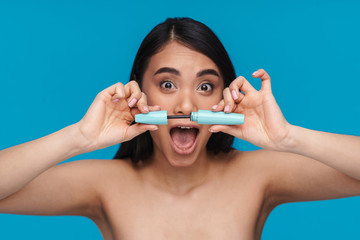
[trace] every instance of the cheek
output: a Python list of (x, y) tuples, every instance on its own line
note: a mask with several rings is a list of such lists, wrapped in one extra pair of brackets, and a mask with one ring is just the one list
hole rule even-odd
[(200, 110), (201, 109), (210, 109), (213, 105), (217, 104), (223, 99), (222, 90), (218, 90), (209, 96), (203, 96), (199, 95), (197, 99), (198, 105)]
[(156, 105), (161, 106), (161, 110), (166, 110), (171, 108), (172, 106), (172, 104), (170, 103), (174, 102), (169, 95), (164, 95), (159, 93), (157, 94), (153, 94), (147, 95), (147, 100), (148, 104), (152, 106)]
[(145, 93), (147, 97), (147, 104), (151, 106), (158, 105), (160, 104), (156, 104), (156, 98), (155, 98), (150, 94)]
[(153, 87), (147, 87), (143, 89), (144, 94), (145, 93), (148, 105), (152, 106), (156, 105), (160, 105), (158, 104), (159, 100), (156, 93), (157, 89), (156, 89)]
[(161, 110), (165, 110), (173, 108), (172, 103), (174, 103), (176, 99), (176, 95), (169, 94), (165, 94), (160, 91), (159, 90), (158, 88), (154, 87), (153, 88), (149, 88), (146, 92), (144, 91), (145, 94), (147, 98), (147, 101), (148, 105), (152, 106), (156, 105), (161, 106)]

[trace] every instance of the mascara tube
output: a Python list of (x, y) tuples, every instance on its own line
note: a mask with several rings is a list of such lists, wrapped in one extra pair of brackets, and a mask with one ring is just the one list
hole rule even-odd
[(159, 125), (165, 125), (168, 123), (167, 119), (171, 119), (188, 118), (192, 121), (196, 122), (200, 124), (206, 124), (235, 125), (244, 124), (245, 118), (243, 114), (231, 113), (219, 112), (215, 112), (208, 110), (200, 110), (196, 112), (191, 112), (191, 115), (172, 115), (168, 116), (166, 109), (161, 111), (155, 111), (143, 114), (139, 114), (135, 115), (135, 122), (139, 123)]

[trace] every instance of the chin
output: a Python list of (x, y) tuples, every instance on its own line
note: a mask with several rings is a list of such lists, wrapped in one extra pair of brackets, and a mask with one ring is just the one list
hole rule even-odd
[(192, 166), (197, 161), (199, 154), (200, 153), (196, 153), (197, 151), (189, 155), (184, 156), (184, 155), (172, 154), (169, 155), (171, 156), (166, 156), (167, 160), (172, 167), (177, 167), (181, 168), (188, 167)]
[(206, 144), (211, 134), (208, 132), (206, 127), (200, 127), (199, 125), (192, 123), (177, 122), (177, 123), (170, 124), (166, 127), (159, 129), (157, 133), (153, 132), (151, 133), (153, 138), (154, 143), (162, 154), (172, 167), (189, 167), (195, 164), (202, 152), (206, 150)]

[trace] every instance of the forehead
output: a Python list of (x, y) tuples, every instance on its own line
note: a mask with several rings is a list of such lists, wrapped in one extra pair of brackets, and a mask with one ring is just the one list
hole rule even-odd
[(152, 72), (156, 72), (159, 68), (166, 67), (170, 67), (178, 69), (181, 71), (190, 71), (195, 73), (204, 69), (213, 69), (219, 72), (219, 70), (215, 63), (209, 58), (205, 55), (176, 42), (172, 41), (164, 46), (161, 50), (150, 58), (150, 59), (147, 71)]

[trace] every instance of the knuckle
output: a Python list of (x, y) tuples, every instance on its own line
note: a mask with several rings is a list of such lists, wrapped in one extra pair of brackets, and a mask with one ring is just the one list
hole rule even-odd
[(117, 85), (116, 83), (116, 89), (119, 90), (120, 90), (124, 89), (124, 85), (122, 83), (118, 83)]
[(140, 98), (141, 96), (141, 92), (136, 82), (134, 83), (129, 82), (128, 85), (129, 83), (127, 90), (125, 91), (128, 91), (133, 97)]
[(129, 84), (135, 87), (139, 87), (138, 83), (134, 80), (130, 80), (132, 81), (129, 81)]
[(240, 76), (236, 78), (233, 82), (233, 83), (237, 85), (241, 85), (246, 79), (242, 76)]
[(139, 99), (139, 103), (146, 103), (146, 94), (145, 96), (142, 92)]
[(237, 82), (233, 81), (229, 86), (230, 89), (237, 89), (238, 87), (238, 86)]
[(119, 97), (123, 98), (125, 95), (122, 87), (120, 86), (116, 88), (116, 93)]
[(229, 105), (229, 103), (233, 102), (233, 100), (231, 96), (228, 95), (224, 97), (224, 102), (227, 104), (225, 105)]
[(147, 100), (147, 97), (145, 93), (141, 92), (141, 98), (144, 98), (142, 99)]
[(103, 91), (99, 92), (96, 96), (96, 98), (102, 100), (106, 100), (108, 98), (108, 94), (106, 92)]
[(124, 86), (124, 84), (120, 82), (118, 82), (115, 84), (117, 88), (123, 88)]
[(230, 95), (226, 95), (224, 98), (224, 101), (228, 103), (228, 102), (233, 100), (231, 96)]
[(139, 91), (135, 91), (137, 92), (133, 92), (135, 93), (133, 94), (136, 98), (140, 99), (142, 96), (141, 92)]

